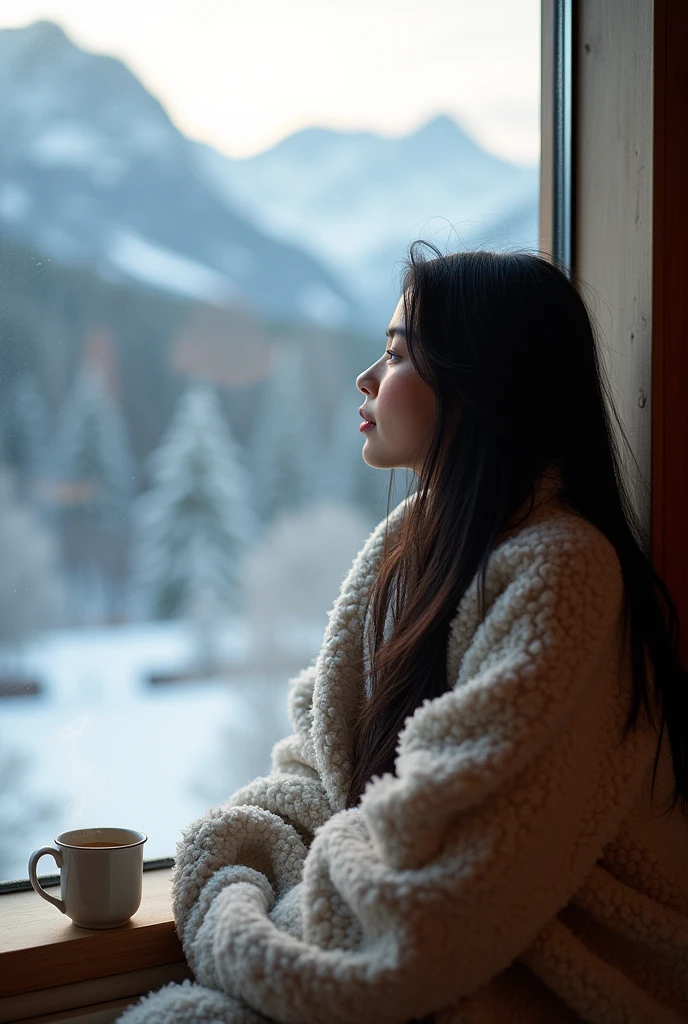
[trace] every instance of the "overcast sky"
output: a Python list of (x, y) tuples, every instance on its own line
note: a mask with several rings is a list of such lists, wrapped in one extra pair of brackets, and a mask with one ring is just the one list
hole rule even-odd
[(406, 133), (440, 112), (452, 115), (488, 150), (520, 164), (535, 164), (539, 158), (539, 92), (540, 0), (115, 0), (0, 0), (0, 27), (23, 25), (41, 17), (56, 21), (84, 48), (121, 57), (162, 104), (185, 135), (211, 143), (230, 156), (246, 156), (268, 147), (299, 128), (315, 124), (350, 130), (367, 128), (392, 136)]

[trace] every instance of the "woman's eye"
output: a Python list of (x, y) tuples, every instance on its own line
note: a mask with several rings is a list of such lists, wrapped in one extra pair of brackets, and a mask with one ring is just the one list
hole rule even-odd
[(387, 354), (390, 356), (394, 357), (395, 359), (400, 358), (396, 353), (391, 350), (386, 350)]

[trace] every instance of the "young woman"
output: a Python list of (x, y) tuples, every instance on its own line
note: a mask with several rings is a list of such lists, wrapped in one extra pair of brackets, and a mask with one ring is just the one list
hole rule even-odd
[(223, 1021), (232, 1024), (401, 1024), (420, 1019), (446, 1024), (593, 1022), (597, 1024), (675, 1024), (688, 1018), (688, 678), (678, 661), (678, 622), (669, 594), (643, 552), (643, 538), (624, 487), (590, 320), (578, 291), (561, 271), (538, 255), (471, 252), (424, 257), (415, 243), (383, 355), (357, 378), (365, 420), (363, 458), (371, 467), (412, 469), (417, 487), (372, 531), (343, 582), (317, 659), (290, 682), (289, 708), (295, 733), (275, 746), (272, 770), (187, 827), (178, 846), (173, 889), (176, 928), (197, 983), (174, 984), (147, 996), (119, 1018), (123, 1022)]

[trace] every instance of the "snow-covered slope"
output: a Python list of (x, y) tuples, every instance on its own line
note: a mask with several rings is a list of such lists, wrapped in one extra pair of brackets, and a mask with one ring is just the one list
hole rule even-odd
[(267, 232), (307, 247), (330, 266), (367, 304), (370, 310), (383, 315), (392, 299), (396, 300), (394, 271), (405, 246), (419, 236), (435, 242), (445, 251), (465, 246), (534, 247), (537, 243), (538, 168), (520, 168), (485, 152), (451, 119), (441, 115), (403, 138), (385, 138), (370, 132), (344, 132), (312, 127), (292, 135), (268, 151), (244, 160), (229, 159), (206, 145), (194, 144), (200, 172), (228, 204), (240, 203)]
[(197, 173), (189, 142), (172, 123), (163, 108), (120, 60), (80, 50), (55, 23), (40, 21), (25, 27), (0, 30), (0, 233), (35, 246), (53, 259), (96, 267), (104, 277), (138, 280), (147, 286), (227, 305), (243, 300), (262, 314), (338, 322), (359, 317), (356, 304), (332, 274), (302, 247), (266, 235), (235, 203), (221, 202)]
[(0, 233), (38, 247), (54, 260), (89, 264), (109, 279), (130, 279), (188, 297), (229, 305), (245, 300), (260, 314), (290, 318), (304, 316), (319, 323), (379, 325), (396, 300), (399, 260), (411, 240), (423, 236), (444, 248), (537, 246), (537, 168), (521, 168), (486, 153), (449, 117), (438, 117), (404, 138), (386, 138), (373, 133), (307, 128), (251, 159), (231, 160), (209, 147), (187, 140), (174, 126), (162, 107), (119, 59), (83, 52), (52, 22), (40, 21), (23, 28), (0, 30)]

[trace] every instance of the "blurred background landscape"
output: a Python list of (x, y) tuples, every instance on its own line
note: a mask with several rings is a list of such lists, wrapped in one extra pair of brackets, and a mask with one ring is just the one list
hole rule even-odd
[[(146, 858), (172, 856), (183, 826), (269, 766), (271, 745), (291, 729), (286, 714), (287, 680), (317, 654), (332, 604), (352, 559), (387, 509), (388, 474), (363, 462), (355, 377), (385, 352), (384, 333), (399, 295), (400, 260), (415, 237), (429, 239), (446, 252), (462, 248), (537, 248), (538, 162), (513, 159), (481, 144), (441, 99), (426, 85), (428, 116), (406, 131), (340, 127), (341, 111), (281, 134), (274, 143), (239, 157), (182, 130), (125, 59), (82, 46), (58, 19), (29, 19), (29, 1), (12, 5), (21, 24), (0, 25), (0, 564), (0, 881), (26, 877), (28, 854), (70, 826), (118, 825), (147, 832)], [(507, 21), (516, 11), (524, 45), (521, 72), (537, 116), (539, 5), (494, 3), (496, 99), (510, 112), (517, 87), (499, 67)], [(393, 9), (382, 1), (352, 12), (364, 30), (368, 10), (379, 14), (379, 59), (385, 62), (385, 29)], [(445, 6), (456, 31), (477, 32), (465, 4)], [(433, 37), (421, 42), (423, 67), (433, 68)], [(399, 470), (393, 498), (400, 501), (412, 481)], [(538, 151), (536, 115), (522, 150)], [(79, 4), (63, 5), (77, 25)]]

